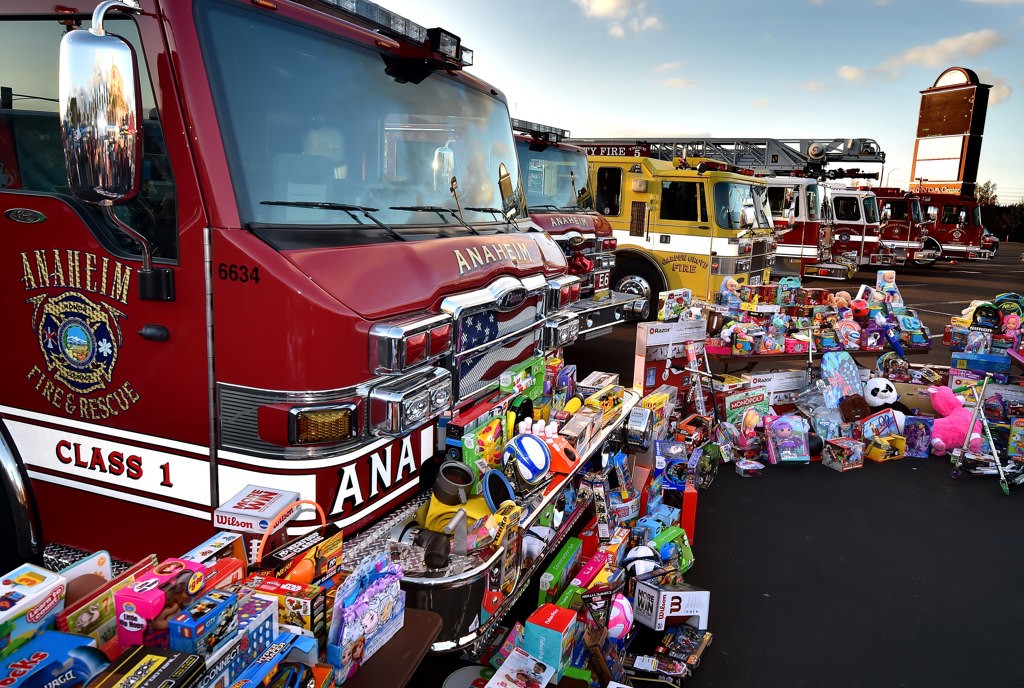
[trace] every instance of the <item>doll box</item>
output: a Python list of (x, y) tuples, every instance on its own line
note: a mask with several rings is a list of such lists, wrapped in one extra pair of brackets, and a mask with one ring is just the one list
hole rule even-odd
[(118, 622), (117, 635), (120, 646), (125, 649), (131, 645), (151, 645), (155, 647), (168, 647), (168, 626), (171, 616), (187, 607), (202, 591), (205, 583), (204, 568), (200, 563), (178, 559), (166, 559), (150, 571), (140, 576), (132, 586), (115, 591), (114, 598)]
[(9, 655), (43, 629), (53, 626), (56, 615), (63, 610), (66, 582), (64, 576), (32, 564), (24, 564), (0, 578), (0, 627), (9, 641), (0, 644), (0, 658)]

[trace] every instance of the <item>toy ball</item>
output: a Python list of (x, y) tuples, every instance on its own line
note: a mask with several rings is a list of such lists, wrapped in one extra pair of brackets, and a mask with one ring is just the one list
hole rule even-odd
[(611, 639), (616, 640), (620, 640), (626, 636), (632, 628), (634, 619), (632, 606), (628, 598), (620, 593), (616, 593), (613, 598), (609, 614), (608, 623), (608, 634)]
[(635, 576), (647, 574), (657, 569), (661, 565), (661, 560), (651, 547), (645, 545), (641, 545), (632, 548), (626, 555), (623, 561), (623, 566), (628, 576)]
[(540, 481), (548, 472), (551, 460), (550, 451), (546, 443), (540, 438), (534, 435), (525, 434), (514, 437), (506, 446), (502, 455), (502, 465), (508, 475), (509, 464), (514, 462), (518, 477), (527, 483), (534, 484)]
[(850, 308), (852, 313), (855, 318), (867, 318), (869, 310), (867, 301), (862, 299), (855, 299), (850, 304)]

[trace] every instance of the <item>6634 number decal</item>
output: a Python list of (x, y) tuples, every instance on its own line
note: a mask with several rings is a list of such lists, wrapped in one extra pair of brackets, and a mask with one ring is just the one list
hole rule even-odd
[(250, 267), (243, 265), (220, 263), (217, 268), (217, 275), (219, 279), (228, 281), (246, 283), (248, 282), (259, 283), (260, 279), (259, 266)]

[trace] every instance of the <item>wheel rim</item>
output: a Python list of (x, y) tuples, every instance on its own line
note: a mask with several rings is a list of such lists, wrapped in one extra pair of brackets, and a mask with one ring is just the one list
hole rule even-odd
[[(941, 246), (933, 239), (928, 238), (923, 242), (922, 247), (927, 250), (936, 251), (937, 256), (941, 257)], [(930, 265), (936, 262), (937, 258), (933, 259), (919, 260), (915, 259), (915, 264), (920, 265)]]
[(644, 276), (633, 274), (627, 275), (620, 279), (616, 285), (616, 291), (622, 292), (650, 299), (652, 290), (650, 284)]

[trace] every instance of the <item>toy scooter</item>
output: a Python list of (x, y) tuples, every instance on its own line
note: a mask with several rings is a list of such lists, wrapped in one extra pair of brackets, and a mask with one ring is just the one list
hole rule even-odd
[[(971, 421), (967, 428), (973, 428), (976, 421), (981, 421), (988, 446), (988, 453), (982, 454), (969, 451), (970, 433), (969, 431), (962, 446), (951, 451), (953, 468), (951, 472), (952, 478), (957, 479), (966, 471), (973, 475), (998, 475), (1000, 487), (1004, 495), (1008, 495), (1011, 481), (1016, 487), (1024, 482), (1024, 465), (1014, 462), (1004, 466), (995, 447), (990, 428), (982, 409), (988, 384), (992, 377), (992, 373), (987, 373), (974, 402)], [(959, 388), (954, 391), (964, 391)]]

